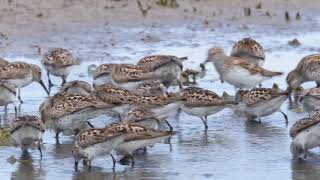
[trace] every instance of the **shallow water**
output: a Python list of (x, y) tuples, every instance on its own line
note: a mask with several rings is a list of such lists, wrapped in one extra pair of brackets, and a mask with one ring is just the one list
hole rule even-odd
[[(0, 162), (3, 166), (0, 171), (0, 179), (123, 179), (261, 179), (317, 179), (320, 174), (320, 154), (319, 149), (315, 149), (310, 157), (306, 161), (293, 160), (289, 150), (291, 140), (288, 134), (289, 129), (295, 121), (307, 114), (289, 111), (286, 100), (281, 109), (288, 115), (290, 124), (286, 126), (283, 116), (279, 113), (262, 118), (262, 124), (254, 122), (248, 122), (242, 117), (237, 116), (229, 109), (224, 110), (215, 115), (209, 116), (209, 129), (205, 131), (202, 122), (196, 117), (181, 113), (178, 119), (173, 118), (169, 120), (177, 133), (171, 140), (171, 145), (165, 142), (149, 148), (146, 155), (135, 155), (136, 163), (134, 168), (117, 163), (115, 175), (112, 171), (112, 161), (109, 156), (99, 157), (93, 161), (94, 168), (89, 173), (81, 164), (79, 172), (74, 172), (73, 165), (73, 159), (71, 155), (72, 137), (61, 136), (60, 144), (56, 144), (53, 132), (47, 131), (44, 135), (43, 153), (44, 157), (41, 161), (37, 150), (30, 150), (30, 154), (22, 156), (20, 148), (10, 147), (0, 147)], [(233, 42), (243, 37), (251, 36), (261, 43), (267, 50), (265, 68), (286, 73), (284, 75), (263, 83), (263, 87), (271, 87), (273, 82), (277, 82), (282, 89), (286, 88), (285, 77), (289, 70), (293, 69), (302, 57), (309, 54), (319, 52), (319, 47), (316, 46), (320, 40), (320, 33), (293, 33), (287, 35), (281, 34), (270, 36), (271, 32), (265, 34), (231, 31), (227, 33), (207, 30), (193, 31), (185, 27), (177, 28), (139, 28), (129, 29), (120, 27), (109, 30), (113, 32), (112, 37), (106, 37), (103, 28), (87, 29), (83, 27), (69, 34), (53, 35), (46, 36), (49, 46), (63, 46), (71, 49), (84, 62), (78, 67), (74, 68), (68, 80), (78, 79), (92, 81), (87, 75), (87, 67), (91, 64), (100, 64), (104, 62), (135, 62), (140, 58), (148, 54), (171, 54), (179, 56), (188, 56), (189, 60), (185, 62), (184, 66), (199, 69), (199, 64), (205, 60), (207, 49), (212, 46), (222, 46), (226, 52), (230, 52)], [(38, 107), (46, 97), (45, 93), (38, 83), (34, 83), (22, 90), (22, 98), (26, 102), (20, 106), (21, 114), (38, 114)], [(207, 65), (208, 72), (204, 79), (199, 80), (199, 86), (212, 90), (221, 95), (224, 90), (234, 95), (234, 88), (227, 84), (222, 84), (218, 81), (212, 65)], [(12, 61), (21, 60), (40, 65), (40, 56), (34, 52), (23, 53), (13, 52), (3, 52), (3, 57)], [(160, 37), (161, 42), (144, 43), (138, 38), (150, 34)], [(108, 117), (100, 117), (90, 121), (96, 126), (100, 127), (113, 121)], [(286, 42), (296, 37), (303, 42), (302, 46), (295, 48), (288, 46)], [(2, 120), (1, 125), (5, 126), (12, 123), (13, 109), (9, 108), (9, 120)], [(6, 161), (13, 154), (17, 159), (16, 164), (11, 164)], [(136, 39), (126, 39), (123, 34), (133, 37), (137, 33)], [(61, 83), (60, 79), (52, 78), (55, 84)], [(314, 83), (306, 83), (305, 87), (312, 87)], [(43, 72), (43, 80), (48, 81)], [(55, 86), (53, 92), (57, 91), (59, 87)], [(62, 38), (69, 37), (66, 43)]]

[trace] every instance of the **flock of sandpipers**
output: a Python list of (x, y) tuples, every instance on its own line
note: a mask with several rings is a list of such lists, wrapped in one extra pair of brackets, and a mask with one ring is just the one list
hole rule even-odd
[[(75, 170), (78, 170), (78, 161), (83, 160), (85, 166), (90, 169), (92, 160), (98, 156), (110, 154), (113, 160), (113, 170), (116, 163), (114, 152), (121, 154), (134, 165), (133, 153), (172, 136), (176, 133), (167, 119), (181, 110), (190, 115), (200, 117), (206, 129), (208, 128), (207, 117), (226, 108), (239, 108), (250, 121), (257, 119), (261, 123), (260, 118), (280, 111), (284, 116), (286, 124), (288, 124), (288, 116), (279, 109), (288, 96), (291, 103), (301, 102), (307, 111), (312, 111), (309, 117), (297, 121), (290, 129), (290, 135), (292, 139), (291, 151), (294, 157), (306, 156), (309, 149), (320, 146), (320, 111), (316, 111), (320, 106), (320, 79), (320, 54), (309, 55), (303, 58), (294, 70), (288, 74), (287, 79), (288, 88), (284, 90), (279, 89), (276, 84), (271, 88), (262, 88), (261, 83), (275, 76), (281, 76), (283, 72), (274, 72), (261, 67), (265, 61), (265, 54), (261, 44), (250, 38), (245, 38), (235, 43), (230, 56), (225, 55), (223, 49), (215, 47), (208, 50), (208, 56), (206, 61), (200, 64), (201, 72), (191, 69), (183, 70), (183, 62), (188, 58), (165, 55), (156, 55), (144, 57), (135, 64), (103, 64), (95, 68), (92, 72), (94, 81), (92, 87), (89, 83), (82, 81), (75, 81), (67, 82), (67, 77), (73, 66), (79, 64), (79, 60), (66, 49), (58, 48), (49, 50), (42, 58), (42, 63), (47, 72), (48, 80), (48, 89), (41, 79), (41, 70), (38, 66), (24, 62), (11, 62), (1, 59), (0, 64), (0, 105), (6, 106), (16, 100), (16, 88), (18, 92), (18, 99), (23, 103), (20, 94), (20, 89), (35, 81), (40, 83), (49, 96), (39, 107), (41, 117), (29, 115), (17, 116), (17, 110), (11, 133), (14, 142), (21, 147), (24, 153), (30, 145), (37, 143), (42, 158), (41, 146), (42, 136), (46, 129), (52, 129), (56, 134), (56, 139), (59, 143), (59, 134), (74, 135), (74, 146), (72, 152), (75, 162)], [(229, 83), (236, 88), (235, 96), (219, 95), (212, 91), (195, 86), (196, 77), (203, 76), (205, 64), (212, 61), (222, 83)], [(95, 128), (88, 120), (101, 115), (108, 115), (116, 118), (118, 123), (108, 124), (103, 128)], [(57, 94), (50, 96), (50, 90), (53, 85), (50, 79), (50, 75), (62, 77), (62, 87)], [(300, 85), (308, 80), (317, 82), (317, 87), (305, 90)], [(167, 88), (172, 85), (179, 85), (179, 91), (169, 93)], [(159, 130), (159, 125), (164, 123), (168, 126), (168, 131)], [(291, 100), (292, 93), (298, 94), (297, 99)], [(194, 86), (185, 86), (188, 82)], [(189, 82), (190, 75), (193, 80)]]

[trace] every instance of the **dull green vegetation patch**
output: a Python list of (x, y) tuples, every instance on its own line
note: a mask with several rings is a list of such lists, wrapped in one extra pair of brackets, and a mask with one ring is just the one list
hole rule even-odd
[(12, 145), (11, 140), (10, 133), (10, 129), (8, 128), (0, 128), (0, 146), (8, 146)]

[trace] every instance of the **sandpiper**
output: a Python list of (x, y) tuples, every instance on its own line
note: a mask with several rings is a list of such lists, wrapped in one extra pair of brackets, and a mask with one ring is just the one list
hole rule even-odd
[(93, 75), (94, 83), (93, 81), (93, 86), (106, 85), (112, 85), (111, 76), (110, 77), (112, 70), (113, 66), (117, 64), (110, 63), (108, 64), (103, 64), (99, 66), (94, 70)]
[(288, 119), (287, 115), (283, 112), (282, 112), (280, 108), (283, 103), (288, 97), (288, 92), (286, 91), (281, 91), (274, 86), (273, 88), (257, 88), (250, 90), (239, 90), (236, 94), (236, 100), (240, 102), (240, 104), (239, 104), (241, 108), (245, 114), (248, 120), (253, 120), (258, 117), (260, 124), (261, 122), (260, 118), (263, 117), (273, 114), (274, 112), (278, 112), (282, 113), (286, 121), (286, 124), (288, 124)]
[(137, 93), (142, 96), (153, 96), (151, 95), (158, 96), (166, 96), (167, 94), (167, 88), (161, 83), (157, 81), (147, 81), (139, 84), (135, 91)]
[(320, 146), (320, 142), (319, 138), (320, 134), (320, 118), (318, 118), (310, 116), (311, 117), (304, 118), (299, 120), (295, 123), (293, 125), (290, 129), (289, 133), (292, 138), (292, 142), (290, 148), (291, 152), (294, 157), (298, 157), (302, 154), (304, 154), (304, 158), (308, 157), (307, 156), (307, 151), (310, 149)]
[(47, 71), (47, 72), (49, 87), (52, 87), (52, 83), (50, 78), (50, 74), (62, 78), (62, 84), (63, 86), (65, 82), (66, 84), (66, 79), (70, 72), (72, 66), (77, 65), (80, 63), (78, 59), (73, 56), (71, 52), (65, 49), (61, 48), (52, 48), (54, 49), (50, 49), (47, 53), (45, 53), (42, 59), (42, 63)]
[(259, 66), (261, 66), (264, 64), (265, 60), (265, 55), (263, 47), (256, 41), (254, 39), (250, 38), (243, 38), (243, 39), (235, 43), (232, 49), (230, 56), (237, 57), (241, 58), (248, 61), (249, 62)]
[(71, 81), (64, 84), (61, 89), (60, 91), (62, 92), (66, 92), (80, 95), (89, 96), (92, 92), (93, 90), (90, 84), (84, 81), (76, 80), (75, 81)]
[(18, 88), (18, 98), (22, 104), (23, 102), (20, 96), (20, 89), (30, 84), (34, 81), (38, 82), (43, 87), (45, 91), (49, 94), (49, 92), (41, 79), (41, 68), (36, 65), (30, 64), (23, 62), (14, 62), (4, 66), (0, 67), (0, 79), (5, 80), (6, 80), (12, 84), (17, 88)]
[[(185, 85), (192, 84), (196, 84), (196, 78), (199, 76), (203, 76), (203, 72), (205, 71), (200, 71), (202, 72), (193, 69), (189, 69), (189, 68), (187, 69), (182, 72), (181, 72), (180, 76), (180, 80), (182, 84), (187, 84)], [(192, 79), (192, 81), (190, 81), (190, 76)], [(202, 66), (203, 68), (205, 67), (203, 66)]]
[(123, 155), (125, 155), (123, 159), (127, 158), (128, 157), (133, 161), (131, 162), (132, 168), (135, 164), (135, 162), (133, 156), (133, 152), (139, 149), (141, 149), (159, 142), (172, 136), (177, 133), (173, 131), (162, 131), (154, 129), (142, 128), (144, 129), (142, 129), (138, 131), (134, 131), (128, 132), (128, 135), (123, 142), (119, 143), (115, 148), (116, 149), (114, 150)]
[(264, 81), (270, 79), (275, 76), (278, 76), (284, 74), (281, 72), (273, 72), (262, 68), (254, 64), (250, 63), (243, 59), (235, 57), (230, 57), (225, 55), (224, 51), (220, 48), (210, 48), (208, 58), (206, 62), (213, 62), (222, 82), (225, 81), (237, 88), (253, 88), (260, 84)]
[(320, 109), (320, 88), (310, 88), (312, 89), (307, 89), (303, 96), (301, 96), (299, 100), (303, 106), (303, 109), (308, 112), (314, 111), (315, 110)]
[(163, 120), (168, 126), (171, 132), (172, 130), (173, 132), (173, 127), (170, 125), (168, 121), (164, 119), (160, 119), (156, 117), (155, 113), (154, 113), (149, 109), (143, 106), (139, 105), (131, 105), (133, 106), (127, 115), (122, 121), (122, 122), (142, 126), (151, 129), (158, 129), (161, 122), (162, 124)]
[[(320, 71), (320, 54), (314, 54), (305, 57), (301, 59), (296, 68), (289, 73), (286, 79), (288, 85), (288, 89), (290, 93), (296, 88), (300, 86), (302, 83), (310, 81), (314, 81), (317, 83), (317, 87), (320, 87), (320, 75), (319, 77)], [(289, 100), (291, 101), (291, 94)]]
[(168, 55), (153, 55), (151, 56), (147, 56), (143, 58), (138, 61), (137, 65), (150, 72), (154, 72), (157, 76), (161, 77), (162, 83), (167, 87), (174, 81), (178, 82), (180, 87), (183, 87), (182, 86), (179, 79), (180, 78), (180, 74), (183, 68), (182, 62), (188, 58), (186, 57), (180, 57)]
[(42, 140), (42, 136), (45, 130), (45, 128), (43, 122), (36, 116), (27, 115), (23, 116), (20, 116), (16, 118), (13, 124), (13, 127), (11, 131), (11, 136), (16, 144), (20, 146), (23, 152), (26, 152), (28, 147), (32, 144), (37, 141), (38, 145), (38, 149), (40, 153), (41, 159), (42, 157), (41, 144)]
[(185, 99), (179, 94), (181, 93), (168, 93), (167, 96), (140, 96), (136, 99), (135, 104), (140, 105), (147, 107), (154, 113), (157, 118), (162, 119), (166, 119), (171, 116), (175, 115)]
[(16, 98), (16, 91), (15, 86), (8, 81), (4, 80), (0, 80), (0, 106), (5, 106), (5, 113), (7, 113), (7, 108), (8, 104), (12, 103), (14, 106), (15, 110), (15, 114), (17, 117), (17, 108), (14, 103), (14, 102)]
[(138, 66), (126, 64), (118, 64), (113, 66), (111, 76), (111, 81), (112, 85), (130, 90), (135, 90), (138, 86), (141, 83), (147, 81), (153, 80), (157, 80), (162, 76), (153, 72), (150, 72), (145, 69)]
[(189, 87), (183, 90), (182, 89), (181, 95), (186, 99), (181, 107), (182, 110), (188, 114), (199, 117), (202, 121), (204, 124), (206, 130), (208, 127), (207, 122), (207, 118), (208, 116), (216, 113), (228, 107), (232, 107), (238, 103), (232, 100), (225, 100), (212, 91), (197, 87)]
[(138, 126), (127, 124), (114, 124), (101, 128), (96, 128), (85, 130), (79, 133), (75, 136), (75, 140), (74, 147), (72, 152), (75, 160), (75, 170), (78, 171), (78, 163), (82, 158), (87, 162), (89, 170), (91, 168), (91, 164), (93, 159), (97, 156), (105, 155), (110, 154), (113, 160), (113, 171), (115, 171), (116, 160), (112, 154), (111, 151), (128, 137), (128, 133), (136, 133), (145, 131), (145, 128)]
[(135, 93), (123, 88), (119, 88), (108, 85), (103, 85), (96, 87), (93, 93), (94, 96), (96, 97), (100, 100), (111, 105), (113, 105), (112, 110), (113, 111), (122, 119), (121, 117), (126, 114), (129, 109), (130, 104), (135, 103), (139, 96), (137, 93)]
[(3, 66), (8, 65), (10, 63), (8, 61), (0, 57), (0, 67)]
[[(51, 97), (46, 101), (42, 103), (39, 109), (41, 114), (41, 118), (49, 127), (55, 131), (56, 135), (57, 143), (58, 141), (59, 133), (62, 132), (67, 133), (71, 131), (72, 132), (77, 129), (81, 128), (81, 126), (89, 120), (102, 114), (109, 110), (110, 107), (112, 107), (111, 105), (103, 102), (93, 96), (85, 96), (74, 94), (62, 92)], [(89, 123), (88, 123), (91, 127), (93, 126)]]

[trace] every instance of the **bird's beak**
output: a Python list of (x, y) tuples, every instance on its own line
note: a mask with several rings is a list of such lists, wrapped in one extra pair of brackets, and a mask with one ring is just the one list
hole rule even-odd
[(48, 90), (44, 84), (45, 83), (41, 80), (40, 79), (39, 83), (44, 89), (47, 93), (49, 96), (49, 91)]

